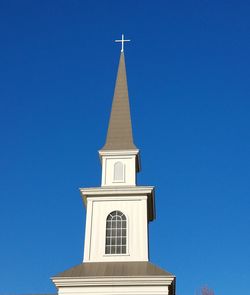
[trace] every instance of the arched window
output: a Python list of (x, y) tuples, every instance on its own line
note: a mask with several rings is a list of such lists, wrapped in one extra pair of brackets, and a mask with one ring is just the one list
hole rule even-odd
[(122, 212), (118, 211), (113, 211), (107, 216), (106, 223), (106, 239), (105, 254), (124, 254), (126, 253), (127, 235), (127, 222), (126, 217)]
[(124, 180), (124, 166), (122, 162), (118, 161), (119, 162), (115, 162), (114, 167), (114, 181), (117, 182), (121, 181), (122, 183)]

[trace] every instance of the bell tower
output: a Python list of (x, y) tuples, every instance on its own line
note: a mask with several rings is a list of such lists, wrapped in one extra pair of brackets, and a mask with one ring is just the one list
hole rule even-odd
[(80, 188), (81, 195), (86, 209), (86, 220), (84, 250), (84, 255), (82, 263), (51, 278), (58, 289), (58, 294), (65, 295), (89, 294), (96, 295), (104, 294), (109, 295), (144, 295), (148, 294), (153, 295), (175, 295), (175, 276), (168, 272), (161, 269), (149, 262), (148, 235), (148, 224), (155, 219), (154, 186), (138, 186), (136, 176), (140, 169), (140, 155), (139, 150), (135, 145), (133, 139), (128, 90), (124, 50), (124, 42), (127, 42), (122, 34), (122, 40), (115, 40), (122, 43), (122, 48), (119, 63), (109, 123), (105, 145), (99, 152), (102, 169), (101, 187)]

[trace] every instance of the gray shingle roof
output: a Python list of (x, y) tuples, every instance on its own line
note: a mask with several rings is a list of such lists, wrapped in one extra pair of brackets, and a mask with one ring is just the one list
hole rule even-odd
[(131, 121), (129, 100), (127, 82), (125, 60), (124, 54), (125, 53), (121, 52), (118, 70), (115, 88), (109, 124), (106, 140), (106, 142), (102, 150), (126, 150), (137, 149), (133, 142), (132, 127)]
[(153, 277), (157, 276), (162, 277), (175, 277), (170, 273), (161, 269), (149, 262), (94, 262), (92, 263), (83, 263), (58, 274), (53, 278), (60, 277), (69, 277), (73, 278), (73, 277), (77, 278), (82, 277), (132, 277), (130, 276), (137, 277)]

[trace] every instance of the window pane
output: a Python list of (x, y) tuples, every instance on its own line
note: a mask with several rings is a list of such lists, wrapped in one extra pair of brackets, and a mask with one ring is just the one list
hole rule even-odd
[(122, 246), (122, 253), (125, 254), (126, 254), (126, 246)]
[(106, 245), (110, 245), (111, 243), (111, 239), (110, 238), (106, 238)]
[(117, 252), (115, 253), (120, 254), (122, 253), (122, 250), (121, 246), (117, 246), (116, 250), (117, 248)]
[(115, 246), (111, 246), (111, 254), (115, 254), (116, 247)]
[(111, 253), (111, 249), (110, 246), (106, 246), (105, 251), (106, 254), (110, 254)]

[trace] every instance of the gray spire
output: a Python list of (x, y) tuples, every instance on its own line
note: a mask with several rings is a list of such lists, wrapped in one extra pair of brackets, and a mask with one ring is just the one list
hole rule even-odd
[(113, 100), (111, 113), (109, 123), (108, 131), (105, 144), (102, 150), (132, 150), (137, 149), (133, 142), (132, 128), (130, 112), (129, 100), (127, 83), (126, 72), (125, 60), (123, 51), (121, 52), (118, 70)]

